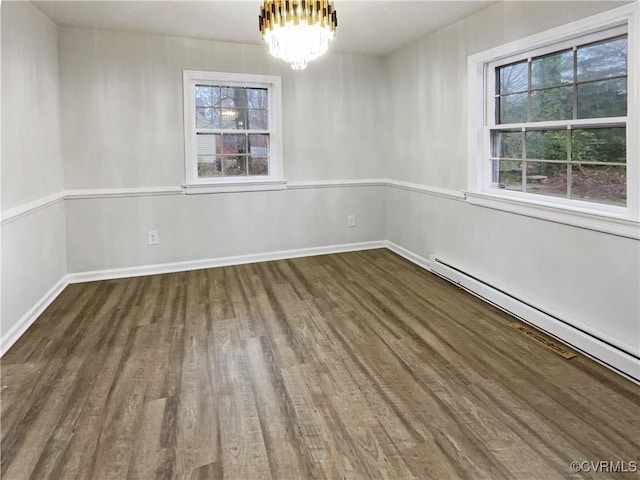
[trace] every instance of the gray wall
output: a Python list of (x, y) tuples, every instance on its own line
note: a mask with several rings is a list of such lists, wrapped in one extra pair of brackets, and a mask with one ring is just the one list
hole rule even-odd
[[(293, 72), (290, 67), (267, 56), (263, 47), (143, 34), (76, 28), (60, 29), (61, 92), (66, 189), (109, 189), (127, 187), (179, 186), (185, 182), (184, 157), (182, 70), (205, 70), (269, 74), (282, 76), (283, 108), (284, 168), (286, 180), (295, 181), (380, 177), (382, 166), (374, 130), (379, 121), (381, 103), (370, 100), (384, 91), (381, 59), (350, 55), (328, 55), (303, 72)], [(70, 273), (202, 259), (384, 239), (384, 204), (377, 186), (232, 194), (160, 196), (71, 200), (67, 202), (68, 264)], [(146, 231), (159, 230), (160, 246), (147, 246)], [(349, 229), (345, 222), (349, 214), (357, 214), (358, 227)]]
[[(6, 212), (63, 190), (63, 164), (60, 146), (60, 123), (58, 41), (57, 26), (30, 3), (16, 2), (2, 2), (2, 22), (2, 195), (2, 211)], [(60, 202), (2, 224), (1, 289), (2, 300), (0, 329), (3, 337), (66, 273), (66, 249), (64, 204)]]
[[(292, 181), (389, 178), (459, 192), (467, 187), (466, 132), (466, 55), (617, 6), (607, 2), (502, 2), (412, 44), (383, 59), (331, 53), (300, 73), (267, 56), (263, 47), (133, 33), (57, 27), (29, 3), (2, 3), (2, 212), (63, 190), (88, 192), (87, 198), (70, 199), (2, 224), (2, 335), (10, 328), (65, 274), (232, 256), (387, 239), (425, 258), (433, 252), (543, 307), (578, 326), (585, 326), (637, 352), (640, 346), (639, 241), (483, 208), (448, 199), (385, 186), (318, 188), (279, 191), (204, 195), (155, 195), (115, 198), (103, 194), (119, 188), (177, 187), (184, 182), (181, 73), (183, 69), (258, 73), (282, 76), (285, 179)], [(146, 245), (146, 231), (159, 230), (160, 246)], [(347, 214), (359, 216), (356, 229), (346, 227)]]
[[(66, 206), (70, 273), (210, 259), (371, 241), (384, 239), (384, 225), (383, 218), (385, 210), (383, 187), (305, 189), (284, 191), (115, 198), (98, 198), (67, 201)], [(147, 230), (159, 230), (160, 245), (147, 247)], [(347, 228), (347, 214), (356, 214), (358, 222), (357, 228)]]
[[(527, 299), (579, 327), (586, 328), (635, 352), (640, 352), (640, 245), (638, 241), (411, 192), (394, 189), (388, 192), (386, 223), (388, 239), (422, 256), (433, 253)], [(389, 123), (385, 169), (389, 178), (459, 191), (467, 188), (467, 56), (471, 54), (617, 6), (610, 2), (505, 2), (493, 6), (410, 45), (386, 58), (387, 86), (393, 108)]]
[(282, 75), (284, 162), (286, 180), (310, 180), (379, 177), (381, 172), (380, 156), (373, 132), (379, 122), (381, 102), (373, 101), (383, 90), (382, 61), (373, 57), (333, 54), (320, 59), (306, 70), (295, 72), (287, 65), (270, 57), (262, 46), (245, 45), (145, 34), (74, 28), (61, 28), (60, 34), (61, 90), (66, 189), (75, 189), (181, 185), (184, 181), (184, 155), (182, 70), (200, 70), (277, 75)]

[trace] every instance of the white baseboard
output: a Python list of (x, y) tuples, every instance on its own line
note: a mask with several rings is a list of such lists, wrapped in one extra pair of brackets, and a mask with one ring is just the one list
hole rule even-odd
[(386, 241), (376, 241), (364, 242), (305, 248), (227, 257), (150, 265), (76, 273), (67, 274), (68, 283), (77, 283), (93, 281), (161, 274), (236, 265), (286, 259), (347, 252), (381, 248), (388, 246)]
[(22, 316), (18, 322), (0, 337), (0, 357), (4, 355), (9, 349), (39, 317), (45, 310), (58, 296), (66, 287), (69, 283), (66, 274), (48, 291), (40, 298), (33, 307)]
[(560, 316), (537, 307), (531, 302), (512, 294), (504, 289), (495, 287), (483, 281), (477, 276), (468, 274), (455, 267), (451, 266), (439, 259), (435, 255), (431, 255), (429, 261), (432, 272), (459, 286), (489, 303), (524, 321), (542, 330), (611, 369), (640, 384), (640, 361), (633, 352), (633, 347), (610, 338), (601, 332), (596, 332), (575, 322), (563, 321)]

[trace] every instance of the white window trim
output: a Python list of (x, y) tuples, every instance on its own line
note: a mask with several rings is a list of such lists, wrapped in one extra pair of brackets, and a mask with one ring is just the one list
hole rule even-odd
[[(186, 194), (203, 193), (218, 193), (275, 190), (282, 190), (286, 188), (286, 182), (284, 176), (282, 146), (282, 113), (281, 78), (278, 76), (183, 70), (185, 164), (185, 190)], [(195, 134), (196, 130), (195, 119), (195, 85), (201, 82), (207, 83), (220, 82), (231, 86), (236, 85), (241, 86), (254, 85), (263, 88), (267, 86), (269, 90), (269, 129), (270, 133), (269, 154), (269, 175), (257, 177), (238, 177), (198, 178)]]
[[(468, 102), (468, 174), (467, 199), (469, 203), (510, 212), (633, 238), (640, 238), (640, 140), (637, 133), (640, 129), (640, 65), (638, 53), (640, 49), (640, 9), (637, 2), (521, 39), (469, 56), (467, 64)], [(617, 27), (627, 25), (628, 45), (628, 73), (627, 81), (628, 103), (627, 126), (627, 207), (619, 207), (574, 200), (569, 200), (511, 191), (486, 190), (488, 144), (489, 124), (486, 108), (487, 65), (527, 52), (548, 47), (574, 38)]]

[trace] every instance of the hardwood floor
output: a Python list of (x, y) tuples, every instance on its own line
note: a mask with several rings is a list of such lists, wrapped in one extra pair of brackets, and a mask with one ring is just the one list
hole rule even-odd
[(70, 285), (2, 359), (1, 470), (3, 479), (323, 479), (447, 479), (451, 478), (498, 479), (607, 478), (607, 474), (572, 474), (571, 461), (638, 461), (640, 453), (640, 388), (584, 357), (565, 360), (506, 327), (514, 319), (384, 249), (162, 275)]

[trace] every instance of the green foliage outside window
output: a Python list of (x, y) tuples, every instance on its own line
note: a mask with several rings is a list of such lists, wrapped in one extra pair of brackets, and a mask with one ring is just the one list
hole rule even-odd
[[(492, 156), (500, 160), (494, 163), (494, 181), (504, 188), (561, 196), (563, 191), (570, 197), (620, 204), (626, 204), (626, 129), (624, 125), (576, 125), (571, 128), (561, 122), (583, 119), (598, 119), (627, 116), (627, 37), (623, 36), (503, 66), (496, 69), (496, 125), (525, 124), (525, 128), (518, 127), (492, 132)], [(536, 122), (550, 122), (559, 121), (558, 126), (535, 127)]]

